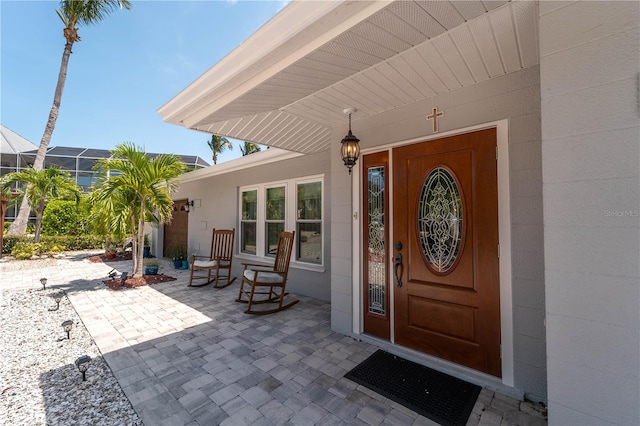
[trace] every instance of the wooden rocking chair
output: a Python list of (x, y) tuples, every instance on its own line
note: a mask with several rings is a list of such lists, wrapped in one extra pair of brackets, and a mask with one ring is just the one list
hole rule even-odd
[[(288, 232), (282, 231), (280, 234), (275, 261), (273, 267), (269, 267), (265, 265), (251, 264), (247, 264), (243, 263), (244, 267), (242, 280), (237, 301), (248, 305), (246, 313), (259, 315), (268, 314), (281, 311), (289, 308), (298, 303), (298, 300), (293, 300), (283, 306), (284, 298), (288, 294), (285, 290), (288, 272), (293, 246), (295, 231)], [(253, 309), (253, 305), (264, 304), (266, 303), (277, 304), (276, 308), (265, 310), (257, 310)]]
[[(232, 284), (236, 279), (236, 277), (231, 278), (231, 271), (234, 246), (235, 228), (230, 230), (213, 230), (210, 256), (199, 256), (193, 255), (191, 259), (191, 266), (189, 287), (201, 287), (209, 284), (215, 281), (214, 288), (224, 288)], [(194, 275), (194, 271), (207, 270), (207, 275)], [(193, 280), (207, 279), (207, 282), (200, 284), (194, 284)], [(220, 270), (227, 270), (226, 276), (220, 274)], [(212, 280), (212, 272), (215, 271), (215, 276)], [(220, 285), (221, 281), (226, 283)]]

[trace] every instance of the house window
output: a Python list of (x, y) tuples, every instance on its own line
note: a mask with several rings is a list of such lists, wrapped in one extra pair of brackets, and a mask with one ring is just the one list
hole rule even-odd
[(240, 252), (261, 257), (272, 257), (276, 254), (280, 231), (296, 229), (295, 248), (292, 261), (322, 265), (323, 261), (323, 225), (322, 221), (323, 199), (323, 176), (316, 176), (282, 182), (274, 182), (250, 187), (240, 188), (241, 199), (240, 204)]
[(278, 186), (280, 187), (268, 188), (266, 190), (266, 218), (265, 223), (266, 235), (265, 233), (266, 248), (265, 246), (267, 256), (275, 256), (277, 248), (280, 232), (284, 230), (285, 222), (286, 198), (285, 200), (286, 186)]
[(321, 221), (322, 201), (322, 186), (320, 182), (299, 183), (296, 188), (297, 200), (296, 230), (297, 232), (297, 259), (301, 261), (316, 263), (321, 263), (322, 249), (322, 225)]
[(256, 244), (257, 206), (257, 190), (242, 191), (241, 222), (241, 252), (245, 253), (256, 254)]

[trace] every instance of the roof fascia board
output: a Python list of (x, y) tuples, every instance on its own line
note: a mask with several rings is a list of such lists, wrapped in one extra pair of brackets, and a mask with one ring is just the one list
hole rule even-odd
[(191, 182), (214, 176), (247, 169), (271, 163), (301, 156), (305, 154), (273, 148), (245, 156), (220, 164), (192, 171), (181, 175), (179, 178), (180, 183)]
[[(181, 124), (189, 128), (193, 127), (209, 115), (328, 42), (385, 7), (393, 1), (344, 1), (340, 2), (328, 1), (300, 1), (292, 3), (243, 43), (175, 97), (158, 110), (164, 120), (176, 124)], [(206, 96), (215, 90), (221, 93), (210, 102)]]

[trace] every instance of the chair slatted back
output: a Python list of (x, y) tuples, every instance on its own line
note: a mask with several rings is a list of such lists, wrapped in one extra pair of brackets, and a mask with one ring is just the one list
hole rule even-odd
[(274, 266), (274, 272), (287, 273), (288, 271), (294, 241), (295, 231), (288, 232), (283, 230), (280, 234), (279, 239)]
[(228, 230), (213, 230), (210, 260), (226, 261), (231, 262), (233, 254), (234, 246), (235, 228)]

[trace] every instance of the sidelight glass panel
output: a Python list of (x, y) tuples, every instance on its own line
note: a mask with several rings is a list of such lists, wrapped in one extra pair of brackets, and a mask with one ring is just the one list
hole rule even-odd
[(440, 273), (445, 273), (451, 269), (456, 261), (460, 252), (463, 230), (463, 209), (461, 196), (456, 180), (448, 170), (442, 167), (437, 167), (429, 173), (423, 186), (418, 205), (418, 233), (424, 257), (429, 267), (434, 271)]
[(368, 169), (367, 177), (368, 181), (368, 192), (367, 197), (368, 203), (367, 210), (368, 220), (368, 266), (368, 312), (381, 315), (386, 315), (386, 260), (385, 233), (385, 225), (384, 221), (385, 215), (385, 185), (384, 167), (373, 167)]

